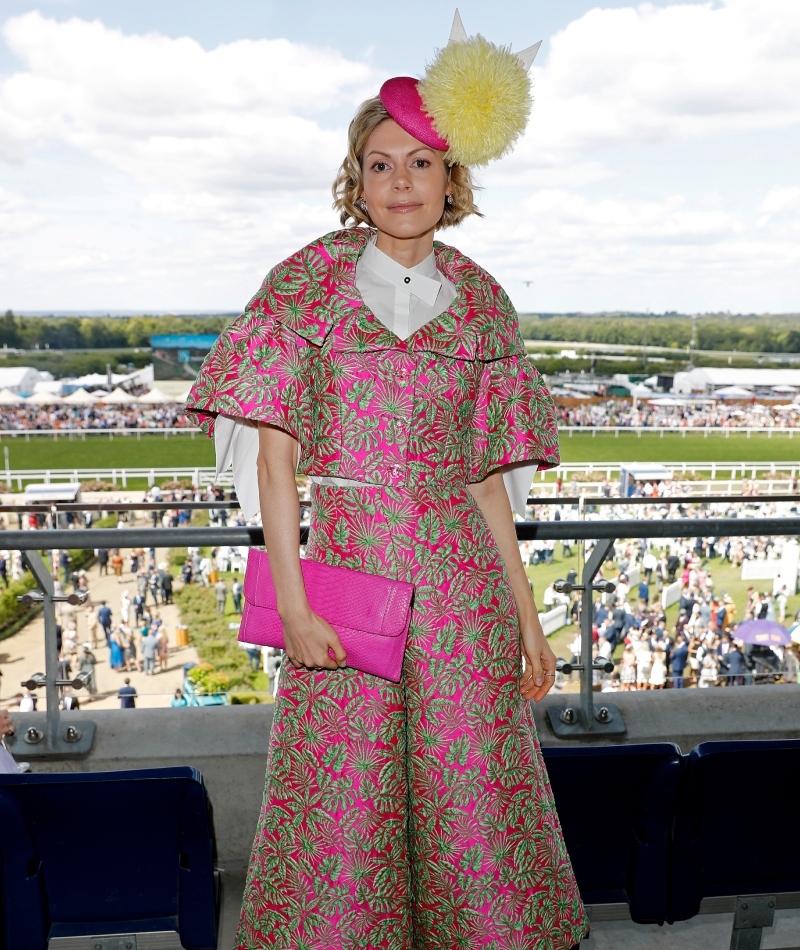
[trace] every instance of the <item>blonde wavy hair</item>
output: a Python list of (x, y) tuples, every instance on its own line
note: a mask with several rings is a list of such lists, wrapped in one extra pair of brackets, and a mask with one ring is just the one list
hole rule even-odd
[[(357, 204), (363, 192), (363, 153), (369, 136), (380, 123), (391, 117), (377, 96), (362, 103), (350, 124), (348, 135), (348, 152), (338, 172), (332, 188), (334, 210), (338, 211), (341, 224), (346, 227), (364, 224), (374, 226), (368, 213)], [(456, 226), (470, 215), (482, 216), (475, 202), (474, 192), (478, 188), (473, 184), (469, 167), (458, 164), (452, 164), (447, 166), (453, 200), (452, 204), (445, 203), (443, 213), (437, 225), (438, 229)]]

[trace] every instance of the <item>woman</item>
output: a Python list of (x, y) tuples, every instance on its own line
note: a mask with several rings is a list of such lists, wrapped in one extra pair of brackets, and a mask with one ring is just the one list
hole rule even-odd
[(120, 672), (126, 664), (123, 656), (122, 635), (119, 629), (115, 627), (110, 636), (110, 659), (109, 661), (111, 669)]
[(126, 671), (131, 672), (138, 671), (139, 669), (135, 639), (133, 633), (127, 625), (121, 625), (119, 629), (120, 639)]
[(166, 629), (162, 624), (158, 629), (158, 655), (160, 670), (165, 673), (168, 669), (169, 647), (169, 641)]
[[(476, 213), (467, 158), (486, 162), (488, 134), (462, 136), (458, 117), (446, 133), (432, 126), (437, 74), (459, 42), (442, 50), (423, 84), (400, 76), (361, 106), (350, 127), (348, 153), (333, 190), (343, 224), (355, 225), (319, 239), (274, 269), (243, 315), (219, 336), (186, 403), (209, 434), (216, 428), (218, 459), (233, 460), (237, 496), (247, 517), (260, 506), (289, 662), (284, 664), (275, 709), (263, 805), (248, 876), (237, 947), (438, 948), (570, 948), (586, 934), (586, 920), (563, 841), (527, 700), (545, 696), (555, 676), (555, 658), (544, 637), (518, 548), (504, 472), (518, 512), (523, 512), (535, 466), (552, 467), (559, 459), (552, 401), (526, 357), (512, 304), (493, 278), (456, 250), (433, 241), (434, 232)], [(298, 556), (299, 505), (295, 479), (297, 467), (313, 481), (308, 558), (413, 582), (416, 599), (400, 685), (350, 669), (337, 632), (308, 606)], [(464, 36), (463, 55), (506, 57), (510, 79), (528, 86), (526, 72), (512, 54)], [(448, 103), (437, 111), (463, 117), (470, 102)]]

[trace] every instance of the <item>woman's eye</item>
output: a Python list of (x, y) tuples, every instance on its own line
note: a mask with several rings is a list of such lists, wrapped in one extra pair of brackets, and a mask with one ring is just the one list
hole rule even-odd
[(418, 159), (414, 161), (414, 166), (418, 168), (424, 168), (430, 166), (430, 161), (423, 159)]
[(379, 172), (383, 171), (388, 167), (386, 163), (380, 161), (375, 163), (374, 163), (372, 167), (374, 171), (378, 171)]

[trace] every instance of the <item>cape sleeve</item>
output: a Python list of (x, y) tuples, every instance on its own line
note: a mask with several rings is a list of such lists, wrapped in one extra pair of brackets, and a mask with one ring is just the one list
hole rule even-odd
[[(496, 469), (506, 468), (505, 479), (513, 509), (523, 516), (530, 482), (535, 471), (552, 468), (560, 463), (555, 407), (541, 377), (525, 356), (514, 354), (483, 362), (471, 432), (471, 460), (469, 482), (481, 481)], [(528, 479), (524, 486), (521, 479)]]
[(231, 324), (219, 337), (208, 354), (187, 399), (187, 414), (211, 437), (214, 433), (216, 417), (221, 416), (257, 423), (266, 423), (284, 430), (300, 442), (308, 431), (310, 404), (310, 375), (309, 362), (313, 345), (270, 315), (262, 312), (248, 310)]
[(308, 438), (310, 426), (311, 388), (309, 363), (314, 345), (270, 315), (250, 307), (247, 311), (233, 322), (218, 338), (205, 360), (186, 401), (187, 415), (215, 440), (217, 478), (232, 465), (234, 484), (243, 513), (247, 519), (257, 514), (260, 509), (257, 480), (258, 432), (257, 423), (266, 423), (286, 431), (302, 444)]

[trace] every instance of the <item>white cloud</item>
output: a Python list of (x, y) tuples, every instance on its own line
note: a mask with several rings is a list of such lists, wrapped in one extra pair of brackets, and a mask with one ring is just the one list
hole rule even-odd
[[(0, 160), (19, 163), (36, 153), (39, 170), (17, 176), (32, 199), (0, 189), (0, 282), (9, 307), (237, 307), (246, 301), (269, 266), (314, 236), (336, 226), (328, 189), (346, 143), (342, 117), (380, 86), (381, 71), (335, 52), (285, 40), (236, 41), (206, 51), (192, 39), (172, 39), (156, 33), (134, 36), (80, 18), (59, 22), (33, 12), (7, 20), (1, 33), (21, 64), (19, 71), (0, 79)], [(482, 203), (488, 218), (444, 236), (498, 274), (522, 309), (623, 307), (795, 309), (800, 265), (800, 190), (793, 182), (767, 191), (758, 208), (718, 193), (686, 198), (693, 190), (690, 164), (664, 186), (647, 174), (647, 148), (665, 143), (700, 141), (724, 133), (784, 128), (800, 120), (800, 2), (796, 0), (725, 0), (593, 10), (554, 36), (534, 79), (536, 104), (530, 130), (512, 157), (478, 174), (488, 187)], [(618, 148), (626, 148), (624, 167), (637, 173), (648, 200), (628, 196)], [(595, 198), (589, 186), (614, 179), (615, 196)], [(98, 169), (107, 181), (84, 185)], [(521, 281), (537, 280), (528, 298)], [(82, 161), (82, 177), (70, 177)]]
[(551, 38), (545, 63), (533, 70), (535, 106), (528, 133), (503, 170), (505, 174), (532, 166), (545, 169), (562, 167), (567, 157), (582, 155), (584, 162), (593, 150), (614, 146), (645, 146), (704, 138), (721, 133), (787, 127), (800, 121), (800, 4), (795, 0), (724, 0), (720, 3), (685, 3), (662, 7), (647, 3), (619, 9), (593, 9)]
[(366, 64), (348, 60), (335, 50), (315, 48), (283, 39), (231, 42), (208, 52), (190, 38), (171, 39), (158, 34), (126, 35), (101, 23), (72, 19), (61, 23), (34, 12), (8, 20), (2, 30), (7, 44), (26, 67), (0, 84), (0, 156), (17, 161), (32, 149), (64, 141), (123, 171), (142, 184), (173, 189), (256, 190), (327, 185), (342, 156), (344, 131), (325, 127), (320, 117), (341, 106), (351, 106), (375, 92), (381, 75)]
[(12, 242), (22, 233), (31, 231), (39, 225), (42, 220), (41, 216), (32, 209), (29, 201), (22, 196), (0, 187), (0, 235), (6, 242)]
[[(798, 241), (780, 228), (769, 227), (756, 238), (752, 235), (748, 216), (725, 208), (709, 207), (703, 197), (693, 202), (678, 194), (658, 200), (641, 200), (622, 197), (595, 199), (564, 189), (542, 189), (520, 203), (487, 203), (487, 219), (450, 238), (472, 256), (501, 272), (504, 284), (520, 310), (554, 310), (566, 305), (571, 309), (719, 309), (722, 304), (735, 310), (789, 310), (796, 306), (800, 252)], [(523, 281), (535, 281), (533, 288), (525, 288)]]
[[(787, 232), (794, 232), (800, 235), (800, 187), (795, 186), (771, 188), (758, 208), (761, 213), (756, 226), (761, 230), (771, 224)], [(773, 220), (777, 217), (778, 221)]]

